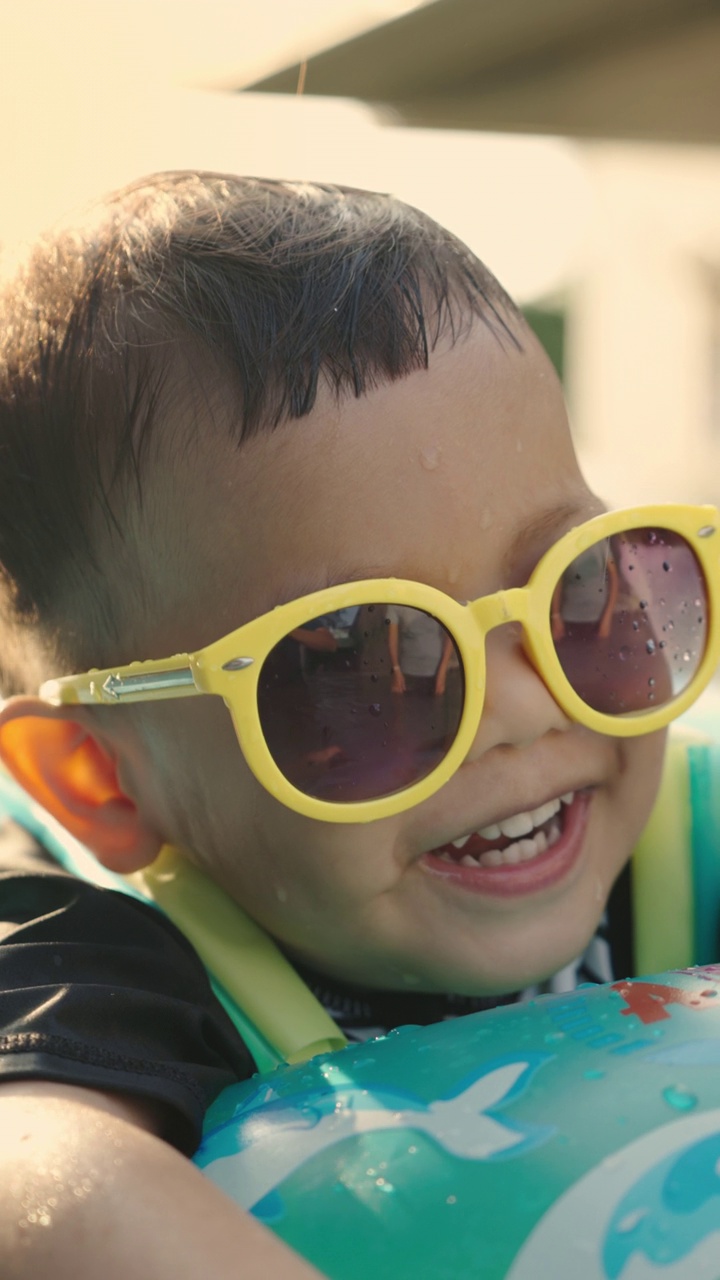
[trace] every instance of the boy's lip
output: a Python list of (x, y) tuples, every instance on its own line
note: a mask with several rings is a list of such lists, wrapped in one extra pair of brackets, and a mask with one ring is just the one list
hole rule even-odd
[(502, 897), (522, 896), (543, 891), (554, 886), (568, 874), (580, 856), (588, 823), (592, 793), (588, 788), (575, 792), (574, 800), (565, 810), (562, 830), (559, 839), (545, 852), (539, 854), (530, 861), (498, 866), (467, 866), (460, 862), (449, 862), (441, 860), (432, 849), (421, 856), (420, 863), (424, 870), (460, 888), (483, 895)]

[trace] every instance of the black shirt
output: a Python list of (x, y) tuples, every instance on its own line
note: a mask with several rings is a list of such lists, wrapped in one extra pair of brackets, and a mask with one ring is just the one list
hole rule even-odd
[[(182, 1151), (192, 1154), (198, 1143), (205, 1111), (223, 1088), (252, 1074), (256, 1066), (239, 1034), (213, 994), (204, 967), (189, 942), (160, 911), (125, 894), (88, 884), (61, 870), (41, 846), (12, 820), (0, 822), (0, 1079), (42, 1079), (138, 1096), (158, 1107), (163, 1136)], [(338, 982), (298, 965), (299, 973), (350, 1039), (363, 1039), (407, 1023), (422, 1025), (516, 1001), (517, 995), (486, 998), (371, 991)], [(612, 935), (626, 941), (629, 904), (626, 875), (614, 891), (610, 914), (623, 925), (610, 930)], [(616, 953), (612, 969), (623, 976), (631, 971), (631, 954)], [(580, 965), (577, 981), (593, 979)]]

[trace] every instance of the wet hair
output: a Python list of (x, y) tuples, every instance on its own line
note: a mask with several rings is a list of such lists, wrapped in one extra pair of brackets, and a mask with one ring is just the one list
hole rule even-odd
[(490, 328), (500, 342), (518, 346), (518, 313), (494, 277), (463, 244), (424, 214), (388, 196), (321, 184), (289, 183), (194, 172), (155, 174), (108, 197), (79, 225), (42, 240), (0, 298), (0, 680), (4, 693), (28, 689), (47, 673), (37, 651), (64, 670), (118, 660), (113, 647), (126, 622), (108, 578), (108, 550), (125, 539), (127, 504), (140, 501), (147, 458), (180, 416), (187, 439), (169, 441), (174, 450), (204, 431), (202, 412), (172, 414), (173, 403), (189, 404), (188, 379), (226, 400), (225, 427), (236, 444), (310, 414), (322, 385), (338, 397), (356, 395), (425, 367), (440, 337), (455, 339), (477, 319)]

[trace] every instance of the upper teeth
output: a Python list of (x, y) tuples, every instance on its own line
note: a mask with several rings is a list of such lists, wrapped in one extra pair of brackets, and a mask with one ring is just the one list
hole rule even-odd
[[(513, 840), (517, 840), (549, 821), (560, 809), (562, 804), (570, 805), (574, 798), (574, 792), (568, 792), (558, 798), (551, 800), (531, 811), (519, 813), (478, 830), (477, 834), (485, 840), (493, 840), (503, 836)], [(453, 846), (461, 850), (471, 837), (471, 833), (452, 841)]]

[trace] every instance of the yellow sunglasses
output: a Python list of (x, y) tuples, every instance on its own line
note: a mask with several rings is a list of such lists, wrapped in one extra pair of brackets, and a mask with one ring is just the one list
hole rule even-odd
[(468, 753), (481, 720), (486, 680), (485, 637), (506, 622), (522, 624), (524, 650), (566, 716), (601, 734), (625, 737), (659, 730), (684, 711), (708, 683), (720, 655), (720, 633), (715, 598), (720, 562), (719, 510), (712, 506), (660, 505), (606, 513), (568, 532), (541, 558), (526, 587), (508, 589), (462, 604), (429, 585), (397, 579), (375, 579), (330, 587), (274, 609), (194, 653), (63, 677), (44, 683), (39, 696), (53, 704), (116, 704), (208, 694), (222, 697), (230, 711), (243, 754), (259, 782), (284, 805), (308, 817), (335, 822), (364, 822), (397, 814), (433, 794), (454, 774)]

